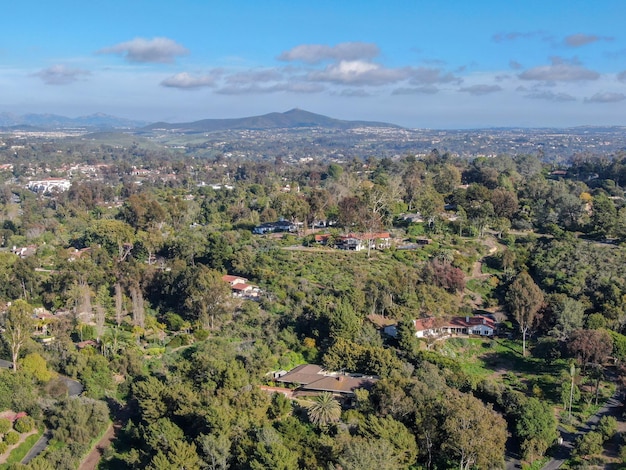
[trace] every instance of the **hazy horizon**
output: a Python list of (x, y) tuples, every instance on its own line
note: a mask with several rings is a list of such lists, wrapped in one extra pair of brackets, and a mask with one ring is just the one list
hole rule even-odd
[(6, 23), (0, 49), (3, 61), (0, 83), (5, 96), (0, 111), (19, 114), (49, 113), (72, 117), (101, 113), (148, 122), (182, 122), (255, 116), (297, 108), (339, 119), (388, 122), (410, 128), (451, 129), (476, 129), (494, 127), (523, 127), (626, 126), (624, 107), (626, 100), (626, 42), (620, 22), (626, 14), (626, 3), (615, 0), (594, 3), (565, 1), (541, 2), (533, 0), (518, 5), (488, 0), (473, 2), (329, 2), (301, 3), (234, 1), (216, 7), (207, 2), (183, 0), (174, 4), (162, 0), (126, 2), (114, 0), (103, 6), (69, 0), (50, 3), (19, 2), (5, 6)]

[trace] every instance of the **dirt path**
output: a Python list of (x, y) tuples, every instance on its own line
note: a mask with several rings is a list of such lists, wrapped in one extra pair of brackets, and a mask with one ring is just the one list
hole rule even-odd
[(95, 470), (102, 457), (103, 451), (109, 447), (114, 439), (117, 432), (120, 428), (120, 425), (116, 424), (110, 424), (104, 435), (92, 449), (85, 459), (81, 463), (78, 470)]

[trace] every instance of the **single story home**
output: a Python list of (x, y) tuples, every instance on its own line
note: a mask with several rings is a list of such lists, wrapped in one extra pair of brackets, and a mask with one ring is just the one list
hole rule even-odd
[[(415, 332), (415, 336), (419, 338), (427, 338), (440, 337), (454, 335), (472, 335), (492, 337), (495, 333), (496, 329), (496, 323), (493, 318), (483, 315), (461, 317), (441, 318), (430, 317), (416, 320), (413, 321)], [(397, 337), (397, 328), (395, 324), (384, 328), (384, 333), (393, 337)]]
[(328, 392), (345, 397), (352, 397), (356, 389), (363, 388), (370, 389), (378, 379), (377, 377), (358, 374), (342, 374), (323, 370), (320, 366), (312, 364), (303, 364), (295, 368), (288, 372), (282, 372), (276, 375), (274, 379), (276, 382), (295, 385), (299, 385), (298, 390), (309, 392)]
[(230, 285), (232, 294), (235, 297), (252, 299), (254, 298), (258, 298), (261, 292), (261, 290), (256, 286), (249, 284), (247, 279), (243, 277), (231, 275), (226, 274), (222, 276), (222, 280)]
[[(389, 232), (381, 232), (377, 233), (372, 233), (356, 234), (352, 233), (345, 235), (334, 237), (334, 243), (336, 248), (344, 250), (355, 251), (359, 251), (367, 249), (369, 244), (369, 249), (384, 249), (390, 247), (390, 236)], [(320, 244), (324, 245), (328, 244), (329, 240), (332, 238), (330, 234), (315, 234), (315, 241)]]
[(297, 232), (302, 225), (299, 221), (294, 223), (286, 220), (279, 220), (279, 221), (264, 223), (253, 228), (253, 234), (263, 234), (279, 232), (288, 232), (290, 233)]

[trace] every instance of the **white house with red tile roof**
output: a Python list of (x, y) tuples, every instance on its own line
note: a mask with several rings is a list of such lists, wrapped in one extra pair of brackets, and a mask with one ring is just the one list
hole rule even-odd
[(260, 294), (260, 289), (256, 286), (249, 284), (247, 279), (243, 277), (230, 275), (227, 274), (222, 276), (222, 280), (230, 285), (232, 293), (234, 297), (249, 298), (258, 298)]
[[(495, 333), (496, 329), (496, 324), (495, 320), (487, 316), (481, 315), (472, 316), (444, 318), (431, 317), (415, 320), (413, 320), (415, 331), (415, 336), (419, 338), (428, 338), (455, 335), (472, 335), (492, 337)], [(390, 336), (395, 337), (397, 334), (397, 328), (395, 324), (384, 328), (384, 332)]]

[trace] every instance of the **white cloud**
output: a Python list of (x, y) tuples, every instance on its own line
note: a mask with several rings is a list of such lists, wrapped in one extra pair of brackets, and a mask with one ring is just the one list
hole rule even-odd
[(552, 81), (573, 81), (596, 80), (601, 76), (598, 72), (585, 68), (575, 59), (570, 62), (558, 57), (553, 57), (550, 65), (539, 66), (527, 70), (519, 74), (519, 78), (525, 80)]
[(358, 60), (356, 61), (341, 61), (335, 64), (331, 64), (321, 71), (313, 71), (307, 74), (307, 79), (311, 81), (317, 81), (330, 82), (338, 84), (379, 86), (394, 83), (409, 78), (413, 72), (408, 68), (390, 69), (374, 63)]
[(546, 42), (551, 42), (555, 39), (550, 35), (543, 31), (533, 31), (531, 32), (519, 32), (497, 33), (492, 36), (492, 40), (497, 43), (509, 42), (516, 41), (520, 39), (539, 39)]
[(300, 45), (282, 53), (278, 57), (279, 60), (286, 61), (299, 61), (311, 64), (316, 64), (326, 60), (343, 61), (368, 60), (377, 57), (380, 51), (377, 45), (372, 43), (354, 42), (347, 42), (338, 44), (334, 46), (320, 45)]
[(588, 98), (584, 100), (587, 103), (611, 103), (620, 102), (626, 99), (626, 95), (622, 93), (610, 92), (599, 92)]
[(358, 98), (363, 97), (367, 97), (372, 96), (372, 95), (364, 90), (360, 89), (345, 89), (338, 93), (342, 96), (347, 97), (356, 97)]
[(137, 63), (173, 63), (176, 57), (186, 55), (189, 53), (188, 49), (171, 39), (163, 37), (157, 37), (152, 39), (138, 38), (101, 49), (96, 53), (103, 54), (113, 54), (122, 55), (128, 62)]
[(427, 94), (435, 94), (439, 92), (439, 90), (436, 86), (432, 85), (427, 85), (419, 87), (403, 87), (397, 88), (392, 91), (392, 95), (406, 95)]
[(287, 82), (266, 86), (261, 86), (257, 84), (239, 85), (228, 85), (217, 90), (216, 93), (223, 95), (236, 95), (259, 94), (265, 94), (285, 92), (290, 93), (300, 93), (307, 94), (318, 93), (326, 89), (321, 85), (313, 83), (306, 83), (294, 81), (295, 82)]
[(459, 89), (460, 92), (466, 92), (470, 94), (480, 96), (500, 91), (503, 89), (498, 85), (477, 84), (465, 87)]
[(450, 73), (445, 73), (439, 68), (419, 67), (417, 68), (411, 69), (411, 78), (410, 82), (415, 85), (430, 85), (438, 83), (452, 83), (450, 82), (459, 83), (463, 80)]
[(255, 70), (236, 73), (231, 75), (226, 78), (226, 82), (230, 84), (237, 85), (264, 82), (278, 81), (283, 78), (283, 74), (277, 69), (264, 69), (262, 70)]
[(76, 81), (82, 76), (90, 75), (90, 71), (74, 68), (70, 68), (64, 65), (57, 64), (42, 70), (32, 75), (41, 78), (43, 82), (49, 85), (66, 85)]
[(182, 72), (167, 78), (161, 82), (162, 86), (175, 88), (188, 89), (193, 89), (205, 87), (212, 87), (216, 86), (217, 74), (202, 75), (194, 76), (186, 72)]
[(535, 91), (526, 95), (524, 97), (535, 99), (540, 99), (549, 101), (558, 102), (576, 101), (576, 98), (566, 93), (557, 93), (550, 91)]
[(602, 36), (579, 33), (571, 35), (564, 38), (564, 41), (567, 46), (574, 47), (579, 47), (596, 42), (601, 41), (611, 41), (614, 39), (611, 37), (606, 37)]

